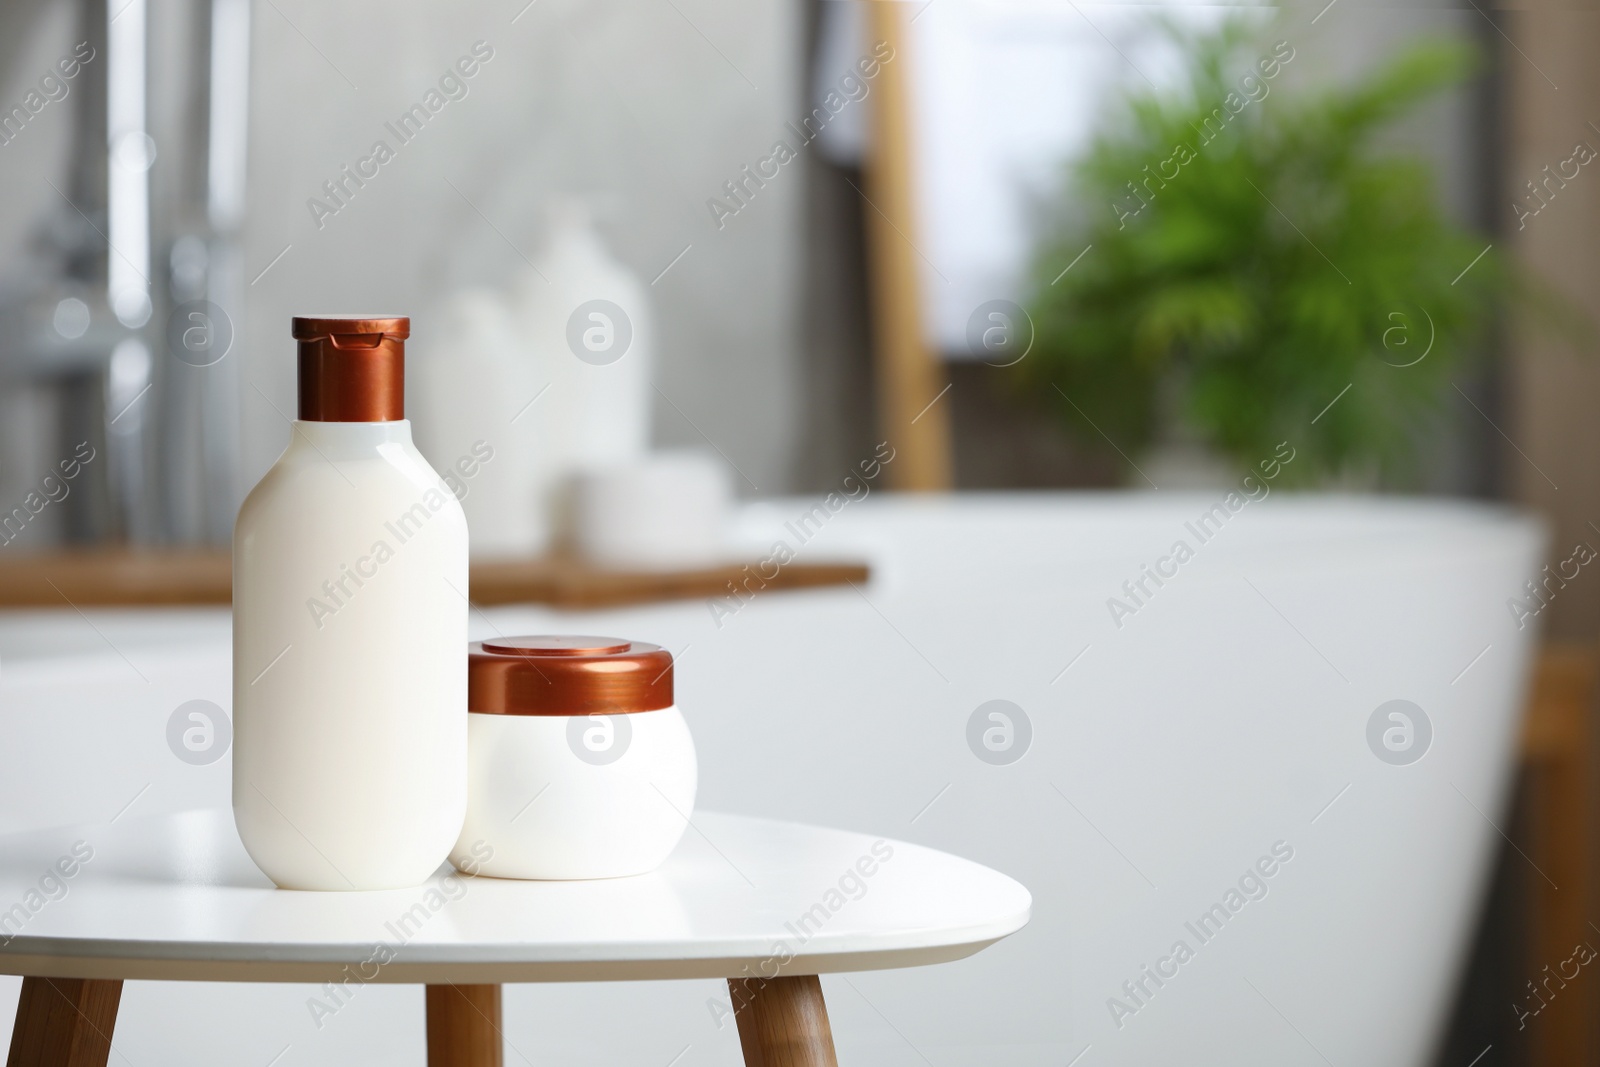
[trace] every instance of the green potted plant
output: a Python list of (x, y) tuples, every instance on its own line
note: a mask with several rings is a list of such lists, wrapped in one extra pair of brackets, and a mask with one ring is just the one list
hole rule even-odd
[(1468, 76), (1475, 58), (1465, 45), (1431, 41), (1407, 49), (1356, 85), (1296, 93), (1282, 76), (1297, 56), (1289, 42), (1260, 43), (1237, 21), (1208, 36), (1183, 40), (1188, 75), (1179, 91), (1138, 93), (1127, 100), (1127, 116), (1101, 133), (1071, 172), (1064, 213), (1038, 250), (1029, 310), (1035, 329), (1034, 349), (1017, 367), (1032, 392), (1047, 394), (1076, 430), (1131, 457), (1188, 443), (1248, 469), (1287, 440), (1299, 457), (1283, 473), (1301, 482), (1405, 473), (1421, 428), (1449, 389), (1450, 375), (1478, 348), (1508, 277), (1488, 238), (1451, 222), (1440, 208), (1427, 164), (1380, 148), (1382, 130), (1430, 95)]

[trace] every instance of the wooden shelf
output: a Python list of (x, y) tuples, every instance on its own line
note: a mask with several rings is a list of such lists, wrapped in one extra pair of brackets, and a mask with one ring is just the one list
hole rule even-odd
[(168, 553), (117, 551), (80, 551), (9, 555), (0, 559), (0, 607), (76, 607), (202, 605), (225, 605), (231, 602), (231, 562), (229, 554), (211, 551)]
[[(470, 576), (472, 602), (481, 605), (532, 603), (579, 609), (730, 595), (729, 582), (761, 591), (831, 586), (865, 582), (870, 574), (867, 565), (853, 562), (791, 563), (763, 583), (752, 565), (738, 563), (685, 571), (628, 572), (600, 570), (573, 558), (549, 558), (473, 563)], [(31, 554), (0, 559), (0, 608), (219, 605), (231, 603), (231, 565), (228, 553), (212, 551), (170, 552), (94, 551)]]
[(870, 569), (863, 563), (843, 562), (784, 565), (772, 579), (762, 582), (753, 563), (739, 563), (694, 570), (650, 572), (604, 571), (572, 559), (544, 558), (521, 561), (475, 563), (471, 570), (471, 599), (478, 604), (538, 603), (569, 608), (594, 608), (660, 601), (715, 598), (730, 595), (730, 582), (736, 587), (748, 580), (751, 591), (761, 591), (844, 585), (866, 582)]

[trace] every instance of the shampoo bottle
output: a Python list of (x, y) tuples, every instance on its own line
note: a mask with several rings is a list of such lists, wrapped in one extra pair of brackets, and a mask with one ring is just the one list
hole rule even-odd
[(545, 415), (558, 401), (549, 397), (551, 382), (535, 365), (499, 292), (470, 288), (449, 296), (438, 310), (437, 342), (412, 354), (410, 379), (414, 387), (418, 446), (454, 487), (470, 522), (474, 558), (524, 558), (547, 551), (551, 538), (551, 519), (545, 502), (549, 481), (549, 455)]
[(426, 880), (447, 856), (463, 825), (466, 802), (466, 669), (460, 650), (467, 637), (467, 526), (456, 497), (415, 448), (404, 412), (404, 343), (410, 332), (407, 318), (295, 318), (292, 331), (298, 343), (299, 413), (288, 448), (243, 502), (236, 525), (233, 552), (233, 806), (239, 835), (253, 860), (281, 888), (317, 890), (373, 890), (414, 886)]
[(546, 462), (558, 494), (562, 482), (583, 470), (641, 459), (649, 450), (654, 365), (652, 311), (646, 287), (608, 251), (581, 204), (566, 203), (552, 212), (551, 231), (545, 248), (511, 285), (512, 313), (539, 377), (550, 383), (549, 394), (527, 415), (546, 432)]

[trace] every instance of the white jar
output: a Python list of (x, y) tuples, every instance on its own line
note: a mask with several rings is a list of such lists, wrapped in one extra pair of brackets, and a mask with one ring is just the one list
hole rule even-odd
[(671, 570), (713, 566), (727, 560), (733, 491), (725, 464), (713, 454), (687, 449), (658, 451), (638, 460), (594, 467), (579, 473), (572, 484), (572, 542), (579, 554), (595, 566), (624, 570)]
[(498, 639), (468, 646), (468, 813), (451, 861), (486, 876), (533, 879), (595, 879), (641, 874), (656, 868), (675, 849), (693, 811), (698, 768), (688, 726), (674, 702), (672, 656), (659, 646), (603, 637), (536, 636)]
[(241, 841), (256, 864), (281, 888), (317, 890), (376, 890), (420, 885), (439, 868), (458, 835), (466, 806), (466, 672), (459, 650), (467, 635), (467, 528), (458, 500), (414, 447), (403, 411), (403, 350), (409, 320), (401, 319), (295, 319), (300, 348), (300, 412), (288, 448), (243, 502), (235, 528), (233, 563), (233, 809)]

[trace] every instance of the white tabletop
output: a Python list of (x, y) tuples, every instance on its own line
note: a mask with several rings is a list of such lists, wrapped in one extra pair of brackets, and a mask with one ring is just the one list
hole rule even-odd
[[(925, 847), (854, 833), (731, 815), (698, 813), (678, 849), (658, 871), (638, 877), (588, 882), (537, 882), (454, 876), (444, 867), (425, 887), (381, 892), (321, 893), (276, 890), (248, 859), (227, 810), (206, 810), (0, 837), (0, 909), (0, 932), (0, 973), (93, 978), (269, 981), (517, 982), (738, 976), (747, 973), (806, 974), (909, 966), (963, 958), (1024, 926), (1032, 903), (1025, 887), (987, 867)], [(71, 859), (74, 845), (93, 856), (81, 865)]]

